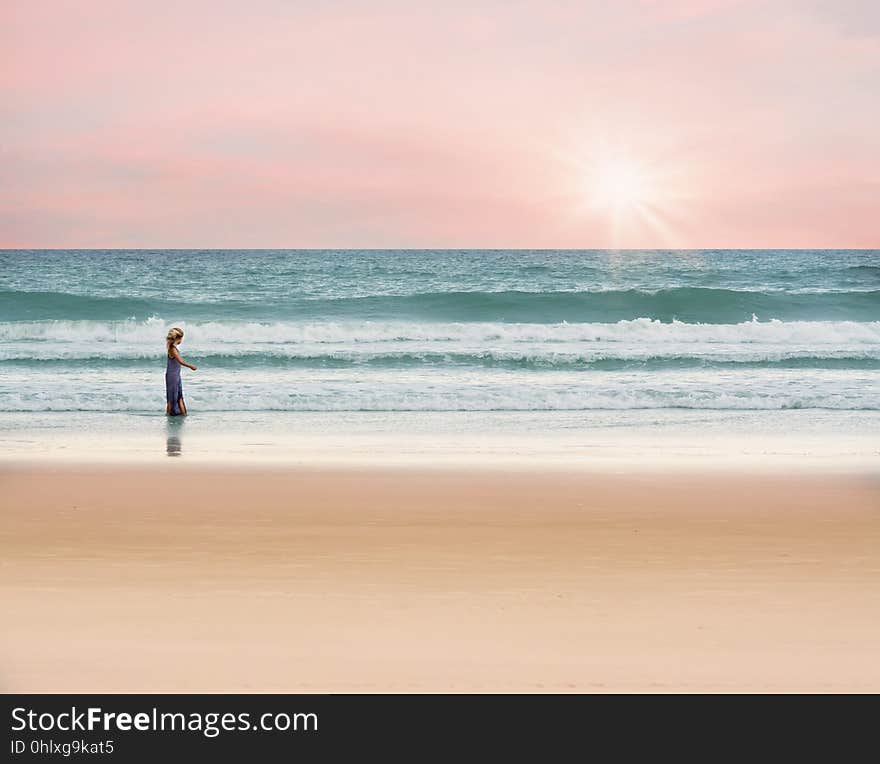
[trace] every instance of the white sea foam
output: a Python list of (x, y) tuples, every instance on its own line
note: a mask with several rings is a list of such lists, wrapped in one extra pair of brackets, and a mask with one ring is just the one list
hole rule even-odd
[[(849, 371), (843, 374), (826, 369), (798, 371), (795, 375), (784, 370), (694, 370), (687, 372), (607, 372), (600, 374), (547, 371), (537, 381), (533, 373), (504, 370), (387, 370), (338, 369), (321, 371), (278, 369), (247, 377), (233, 370), (213, 370), (209, 375), (187, 374), (184, 379), (185, 397), (193, 410), (234, 411), (259, 410), (296, 411), (524, 411), (687, 408), (694, 409), (779, 410), (793, 408), (819, 408), (843, 410), (880, 410), (880, 387), (876, 383), (876, 373)], [(129, 370), (122, 374), (108, 367), (56, 375), (48, 371), (14, 370), (0, 380), (0, 411), (54, 411), (103, 410), (153, 412), (165, 405), (161, 376), (141, 370)]]
[(813, 354), (856, 352), (867, 358), (876, 358), (880, 352), (880, 322), (826, 321), (810, 322), (754, 321), (732, 324), (663, 323), (645, 318), (614, 323), (488, 323), (332, 322), (172, 322), (155, 317), (142, 321), (45, 321), (0, 323), (0, 360), (115, 358), (150, 358), (162, 355), (164, 336), (170, 325), (181, 325), (187, 332), (185, 351), (197, 355), (264, 355), (284, 357), (359, 354), (367, 357), (393, 352), (456, 352), (497, 354), (497, 358), (550, 357), (560, 353), (582, 358), (632, 358), (700, 354), (716, 357), (727, 356), (755, 360)]
[[(262, 323), (226, 321), (184, 322), (154, 317), (144, 321), (39, 321), (0, 323), (0, 361), (10, 361), (0, 377), (0, 411), (105, 411), (152, 412), (163, 405), (164, 336), (171, 324), (186, 328), (185, 356), (202, 367), (194, 376), (184, 370), (184, 387), (191, 406), (200, 410), (355, 411), (525, 411), (682, 408), (728, 410), (809, 408), (880, 410), (876, 363), (880, 358), (880, 322), (824, 321), (810, 322), (752, 321), (735, 324), (662, 323), (644, 318), (614, 323), (424, 323), (397, 321), (275, 322)], [(697, 359), (692, 368), (633, 370), (615, 365), (600, 373), (588, 373), (578, 365), (617, 360), (637, 363), (659, 359)], [(808, 367), (843, 360), (841, 368), (699, 368), (700, 364), (746, 363), (767, 364), (808, 358)], [(327, 361), (350, 363), (345, 369)]]

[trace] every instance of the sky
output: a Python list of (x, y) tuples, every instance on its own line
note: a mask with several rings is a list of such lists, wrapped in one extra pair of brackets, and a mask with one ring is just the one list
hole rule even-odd
[(874, 0), (751, 1), (747, 0), (637, 0), (564, 2), (555, 0), (411, 0), (407, 2), (323, 0), (181, 0), (168, 4), (121, 0), (0, 0), (0, 248), (707, 248), (880, 248), (880, 4)]

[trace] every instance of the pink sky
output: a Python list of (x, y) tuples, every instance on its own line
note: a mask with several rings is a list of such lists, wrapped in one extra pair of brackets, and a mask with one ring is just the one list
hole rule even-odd
[[(251, 0), (190, 0), (159, 4), (118, 0), (7, 0), (0, 13), (0, 247), (880, 247), (880, 5), (875, 0), (566, 2), (513, 0), (424, 2)], [(624, 156), (650, 178), (649, 190), (614, 226), (593, 167), (606, 156)]]

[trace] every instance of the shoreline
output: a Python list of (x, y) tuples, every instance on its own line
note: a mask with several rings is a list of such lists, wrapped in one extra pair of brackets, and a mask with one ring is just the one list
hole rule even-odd
[(503, 475), (518, 474), (534, 476), (553, 475), (564, 477), (684, 478), (694, 476), (729, 480), (737, 476), (761, 478), (822, 479), (880, 479), (880, 461), (875, 459), (855, 460), (846, 458), (830, 461), (822, 457), (806, 459), (800, 455), (731, 457), (682, 456), (604, 457), (593, 461), (555, 460), (551, 457), (515, 456), (497, 456), (456, 454), (443, 458), (432, 455), (368, 455), (346, 458), (331, 454), (315, 454), (302, 459), (287, 456), (242, 458), (235, 454), (197, 458), (146, 457), (128, 454), (105, 455), (78, 452), (42, 458), (0, 454), (0, 482), (5, 474), (20, 472), (41, 472), (66, 473), (85, 470), (101, 472), (152, 472), (166, 474), (172, 472), (205, 474), (227, 472), (253, 476), (277, 474), (348, 473), (359, 475), (372, 474), (438, 474)]
[(210, 467), (176, 461), (174, 465), (0, 465), (3, 577), (0, 585), (10, 621), (3, 637), (2, 691), (595, 692), (797, 691), (870, 692), (880, 690), (880, 484), (874, 475), (737, 474), (696, 471), (666, 475), (472, 469)]
[(880, 449), (872, 431), (880, 426), (880, 412), (789, 411), (785, 412), (708, 412), (684, 411), (526, 412), (227, 412), (196, 412), (185, 419), (106, 412), (60, 412), (31, 416), (21, 413), (0, 415), (0, 465), (87, 463), (124, 465), (180, 463), (232, 467), (242, 464), (272, 467), (381, 469), (387, 466), (432, 469), (492, 468), (592, 472), (690, 472), (694, 471), (823, 473), (880, 472)]

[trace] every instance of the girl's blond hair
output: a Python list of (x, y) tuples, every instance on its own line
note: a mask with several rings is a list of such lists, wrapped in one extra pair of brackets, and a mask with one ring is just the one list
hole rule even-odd
[(182, 339), (184, 335), (183, 329), (176, 327), (170, 329), (166, 337), (167, 347), (167, 354), (171, 356), (171, 351), (174, 344), (178, 339)]

